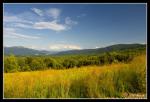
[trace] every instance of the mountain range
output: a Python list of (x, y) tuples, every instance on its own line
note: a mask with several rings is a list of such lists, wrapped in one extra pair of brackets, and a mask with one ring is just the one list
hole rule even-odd
[(146, 48), (146, 44), (117, 44), (113, 45), (101, 48), (91, 49), (74, 50), (62, 51), (58, 52), (54, 51), (38, 50), (27, 48), (19, 46), (8, 47), (4, 47), (4, 54), (7, 55), (11, 54), (18, 55), (61, 55), (76, 54), (95, 54), (107, 52), (114, 51), (128, 50), (129, 49)]

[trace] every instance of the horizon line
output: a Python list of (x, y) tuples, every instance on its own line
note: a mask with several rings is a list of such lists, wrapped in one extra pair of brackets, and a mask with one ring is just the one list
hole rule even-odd
[(104, 48), (115, 45), (129, 45), (127, 44), (131, 45), (129, 44), (135, 44), (146, 45), (146, 43), (119, 43), (117, 44), (112, 44), (101, 47), (95, 48), (89, 48), (79, 49), (75, 49), (61, 50), (54, 50), (42, 49), (30, 48), (31, 47), (21, 46), (3, 46), (3, 50), (5, 47), (9, 48), (7, 47), (17, 47), (20, 48), (18, 47), (22, 48), (26, 48), (35, 50), (44, 51), (57, 51), (55, 52), (60, 51), (67, 51), (78, 50), (82, 50), (95, 49)]

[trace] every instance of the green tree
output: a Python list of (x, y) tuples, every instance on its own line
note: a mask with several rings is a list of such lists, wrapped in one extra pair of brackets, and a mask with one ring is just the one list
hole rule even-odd
[(20, 71), (30, 71), (30, 67), (26, 62), (25, 58), (24, 57), (20, 57), (19, 59), (18, 57), (18, 64), (20, 67)]
[(5, 58), (4, 63), (4, 71), (7, 72), (15, 72), (20, 70), (20, 66), (19, 68), (18, 62), (16, 58), (12, 53), (10, 56)]
[(38, 58), (34, 58), (32, 61), (32, 63), (30, 65), (32, 71), (37, 70), (42, 70), (46, 68), (46, 64), (41, 60), (43, 59)]

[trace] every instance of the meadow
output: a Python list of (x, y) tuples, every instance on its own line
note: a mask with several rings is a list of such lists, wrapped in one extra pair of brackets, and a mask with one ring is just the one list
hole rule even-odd
[(12, 73), (4, 73), (4, 98), (131, 98), (129, 94), (140, 94), (144, 95), (142, 97), (138, 96), (137, 98), (146, 98), (146, 56), (147, 55), (143, 54), (133, 58), (133, 60), (128, 63), (125, 63), (121, 62), (108, 64), (101, 66), (97, 65), (81, 66), (80, 68), (60, 69), (58, 70), (54, 69), (50, 69), (39, 71), (16, 72)]

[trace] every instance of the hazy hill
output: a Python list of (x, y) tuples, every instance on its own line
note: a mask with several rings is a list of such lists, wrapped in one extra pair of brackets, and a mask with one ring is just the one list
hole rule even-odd
[(107, 47), (94, 49), (90, 49), (76, 50), (71, 50), (58, 52), (50, 51), (44, 51), (27, 48), (23, 47), (16, 46), (12, 47), (4, 47), (4, 54), (7, 55), (12, 53), (16, 55), (50, 55), (48, 54), (53, 55), (61, 55), (76, 54), (95, 54), (107, 52), (112, 51), (118, 51), (132, 49), (145, 49), (146, 47), (146, 45), (144, 44), (115, 44), (117, 45), (112, 45)]
[(142, 49), (146, 48), (146, 45), (144, 44), (115, 44), (117, 45), (112, 45), (107, 47), (94, 49), (90, 49), (76, 50), (72, 50), (60, 52), (55, 54), (56, 55), (60, 55), (75, 54), (94, 54), (107, 52), (114, 51), (128, 50), (131, 49)]
[(52, 54), (53, 52), (46, 51), (44, 50), (37, 50), (23, 47), (17, 46), (13, 46), (15, 47), (4, 47), (4, 54), (7, 55), (12, 54), (10, 53), (17, 55), (43, 55)]

